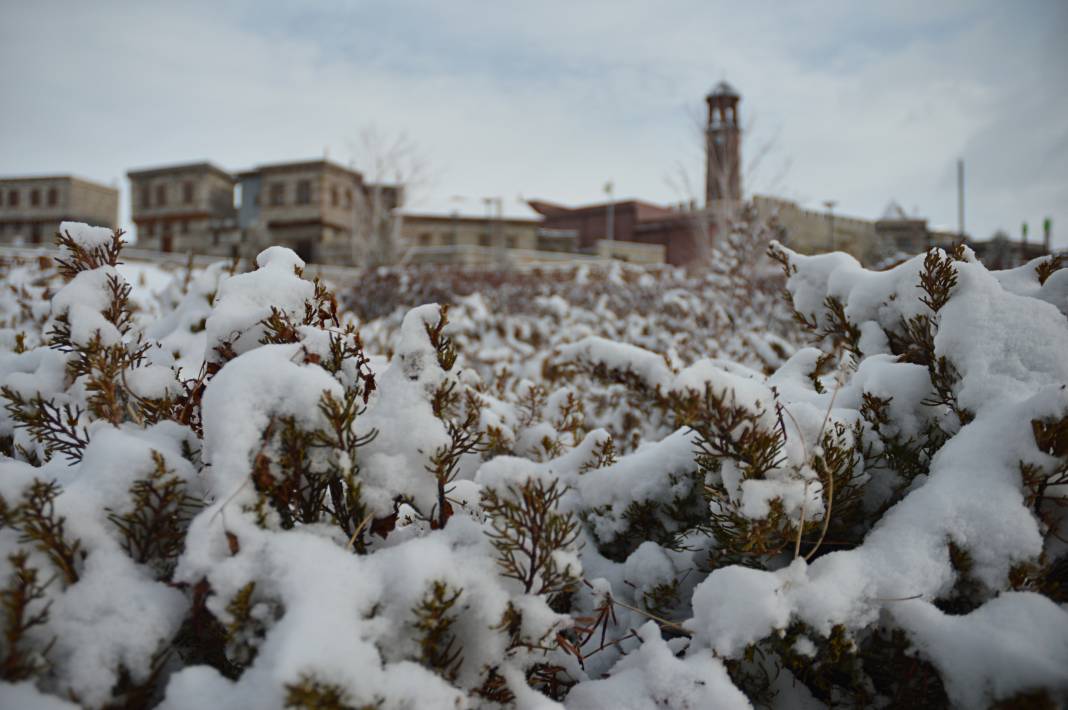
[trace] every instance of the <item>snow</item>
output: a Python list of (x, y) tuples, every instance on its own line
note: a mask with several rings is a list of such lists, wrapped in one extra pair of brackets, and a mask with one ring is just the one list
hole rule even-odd
[(574, 361), (589, 366), (602, 366), (611, 371), (628, 372), (635, 375), (650, 388), (667, 387), (672, 379), (672, 372), (660, 356), (636, 346), (614, 342), (598, 337), (589, 337), (577, 342), (561, 347), (560, 356), (563, 361)]
[[(740, 305), (717, 291), (721, 273), (677, 287), (674, 275), (583, 267), (543, 288), (481, 293), (455, 300), (446, 332), (460, 355), (444, 370), (427, 333), (442, 315), (433, 301), (358, 323), (376, 381), (346, 435), (374, 436), (351, 455), (319, 437), (293, 465), (275, 433), (283, 420), (306, 432), (330, 430), (320, 406), (325, 393), (340, 401), (357, 386), (354, 361), (335, 373), (323, 366), (337, 329), (300, 325), (314, 290), (294, 252), (275, 246), (258, 255), (256, 271), (230, 276), (222, 265), (170, 275), (108, 266), (81, 272), (68, 283), (37, 266), (16, 265), (0, 301), (0, 386), (78, 408), (90, 441), (74, 463), (46, 453), (8, 406), (0, 414), (0, 492), (6, 512), (16, 506), (36, 477), (63, 487), (54, 504), (70, 540), (79, 540), (75, 583), (58, 577), (48, 586), (49, 620), (30, 640), (49, 650), (50, 670), (25, 683), (0, 683), (4, 707), (105, 706), (124, 668), (136, 683), (149, 679), (153, 654), (175, 642), (193, 607), (195, 588), (209, 589), (202, 612), (238, 630), (221, 652), (242, 666), (232, 679), (205, 662), (172, 655), (155, 687), (164, 709), (283, 707), (288, 687), (306, 676), (336, 687), (352, 706), (476, 708), (488, 705), (476, 692), (493, 667), (521, 708), (752, 708), (726, 669), (737, 660), (769, 673), (777, 707), (822, 707), (805, 682), (780, 665), (779, 635), (791, 630), (793, 652), (810, 660), (815, 674), (831, 630), (859, 643), (877, 625), (904, 632), (909, 652), (936, 670), (954, 707), (983, 707), (1028, 691), (1068, 697), (1068, 609), (1049, 597), (1020, 589), (1018, 570), (1065, 559), (1063, 509), (1036, 505), (1020, 467), (1050, 475), (1066, 463), (1062, 451), (1038, 450), (1035, 422), (1054, 422), (1068, 414), (1068, 324), (1063, 301), (1065, 268), (1038, 285), (1035, 267), (990, 273), (970, 255), (952, 264), (959, 281), (937, 315), (918, 301), (922, 256), (884, 272), (868, 272), (847, 255), (787, 256), (797, 269), (786, 282), (798, 311), (827, 326), (826, 298), (835, 297), (861, 335), (858, 358), (800, 345), (800, 334), (758, 325), (760, 296)], [(481, 497), (532, 480), (561, 484), (557, 513), (577, 525), (578, 543), (546, 552), (579, 577), (566, 598), (552, 600), (505, 576)], [(171, 575), (130, 557), (114, 517), (132, 510), (131, 487), (153, 472), (158, 460), (198, 502)], [(680, 418), (680, 402), (707, 391), (750, 414), (753, 421), (720, 435), (734, 443), (756, 428), (781, 434), (783, 446), (759, 476), (743, 456), (697, 460), (700, 435)], [(270, 458), (271, 475), (352, 475), (359, 488), (329, 490), (318, 518), (283, 528), (251, 478), (259, 455)], [(96, 332), (109, 344), (148, 343), (145, 359), (113, 378), (132, 410), (112, 422), (88, 412), (89, 383), (70, 368)], [(928, 367), (893, 355), (890, 336), (915, 314), (932, 317), (935, 352), (956, 368), (947, 393), (968, 416), (939, 403)], [(457, 595), (446, 634), (461, 652), (452, 673), (434, 672), (423, 655), (415, 612), (436, 583)], [(822, 520), (841, 525), (844, 493), (832, 500), (820, 462), (829, 432), (857, 457), (850, 484), (861, 490), (857, 521), (815, 546)], [(769, 556), (738, 550), (712, 512), (759, 529), (776, 505), (792, 544)], [(447, 450), (469, 407), (484, 447), (460, 457), (445, 492), (452, 510), (443, 527), (431, 456)], [(48, 555), (23, 541), (18, 521), (0, 530), (0, 587), (9, 582), (11, 553), (21, 548), (46, 578), (56, 570)], [(137, 281), (131, 333), (123, 335), (106, 319), (109, 276)], [(274, 307), (294, 319), (299, 343), (263, 344), (264, 321)], [(529, 679), (539, 663), (556, 665), (575, 684), (555, 701)], [(196, 414), (149, 423), (134, 409), (138, 400), (169, 398)], [(49, 348), (48, 331), (64, 313), (71, 322), (74, 353)], [(337, 490), (355, 494), (364, 508), (344, 524), (333, 519)], [(862, 415), (865, 395), (886, 401), (887, 420), (876, 427)], [(242, 627), (231, 602), (251, 584), (251, 622)], [(906, 471), (886, 452), (915, 447), (917, 471)], [(948, 614), (944, 602), (957, 592), (967, 595), (968, 613)], [(802, 516), (811, 524), (796, 555), (791, 537)], [(653, 611), (649, 595), (666, 589), (676, 594)], [(104, 237), (78, 228), (84, 244)], [(831, 368), (814, 385), (817, 364)]]
[(204, 459), (212, 465), (209, 470), (212, 486), (217, 495), (228, 495), (243, 487), (251, 470), (253, 454), (260, 446), (262, 433), (274, 416), (290, 416), (307, 425), (318, 424), (318, 405), (324, 391), (340, 397), (342, 386), (319, 367), (299, 364), (301, 349), (299, 344), (265, 345), (249, 351), (226, 364), (215, 377), (203, 400), (204, 438)]
[(568, 710), (598, 710), (602, 708), (619, 708), (623, 710), (643, 710), (651, 707), (684, 710), (700, 708), (752, 708), (745, 697), (731, 682), (720, 660), (707, 651), (689, 653), (682, 659), (676, 658), (676, 652), (661, 638), (659, 630), (653, 622), (647, 622), (637, 632), (643, 642), (637, 651), (627, 656), (615, 666), (608, 678), (589, 682), (576, 687), (568, 697), (567, 706)]
[(729, 657), (738, 655), (750, 644), (777, 630), (785, 629), (791, 617), (791, 608), (784, 593), (787, 580), (779, 573), (770, 573), (738, 566), (732, 566), (714, 570), (710, 576), (698, 586), (693, 595), (694, 618), (685, 625), (693, 631), (695, 643), (708, 646), (718, 654)]
[(981, 707), (991, 697), (1009, 697), (1016, 694), (1045, 689), (1062, 698), (1068, 691), (1068, 614), (1045, 597), (1032, 593), (1005, 593), (965, 616), (946, 615), (931, 605), (916, 601), (901, 603), (894, 611), (895, 620), (911, 633), (920, 652), (928, 656), (943, 675), (950, 698), (958, 707)]
[(109, 287), (109, 279), (118, 279), (121, 284), (121, 277), (113, 267), (102, 267), (97, 269), (80, 272), (52, 298), (53, 312), (57, 315), (67, 315), (71, 329), (71, 341), (76, 344), (86, 345), (96, 336), (100, 336), (103, 346), (112, 345), (121, 341), (122, 336), (116, 326), (101, 313), (106, 310), (111, 302), (112, 297)]
[(80, 246), (85, 249), (90, 250), (110, 244), (113, 238), (113, 232), (110, 228), (93, 226), (80, 222), (62, 221), (59, 228), (60, 233), (68, 235)]
[(254, 348), (259, 342), (265, 330), (260, 321), (270, 316), (272, 306), (297, 319), (303, 318), (304, 303), (314, 295), (314, 284), (297, 276), (293, 269), (303, 267), (303, 262), (290, 250), (280, 247), (271, 247), (260, 253), (256, 259), (259, 269), (230, 278), (220, 283), (216, 304), (206, 322), (207, 348), (204, 358), (217, 361), (216, 346), (230, 341), (235, 353), (240, 354)]

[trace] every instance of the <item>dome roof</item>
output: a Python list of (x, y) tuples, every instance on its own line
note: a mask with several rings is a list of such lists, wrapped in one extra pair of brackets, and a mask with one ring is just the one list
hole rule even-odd
[(895, 200), (891, 200), (884, 210), (884, 211), (880, 219), (889, 221), (898, 220), (907, 220), (909, 219), (905, 211)]
[(727, 81), (720, 81), (713, 89), (710, 93), (710, 96), (721, 96), (740, 97), (740, 95)]

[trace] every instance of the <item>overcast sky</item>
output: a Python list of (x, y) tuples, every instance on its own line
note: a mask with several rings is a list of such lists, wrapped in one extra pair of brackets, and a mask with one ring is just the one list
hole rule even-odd
[(1000, 226), (1016, 236), (1024, 219), (1037, 236), (1043, 216), (1053, 216), (1055, 243), (1068, 246), (1068, 2), (727, 2), (405, 2), (126, 2), (0, 1), (0, 174), (73, 173), (123, 187), (122, 220), (128, 223), (126, 169), (207, 159), (233, 171), (268, 162), (322, 157), (360, 165), (360, 131), (373, 124), (383, 135), (407, 134), (417, 145), (429, 172), (413, 208), (480, 212), (482, 196), (501, 195), (512, 213), (522, 195), (574, 204), (602, 200), (605, 181), (613, 180), (616, 196), (675, 203), (686, 196), (677, 176), (681, 165), (700, 190), (703, 160), (693, 121), (703, 113), (703, 95), (723, 78), (739, 89), (745, 134), (746, 192), (786, 196), (812, 208), (834, 198), (839, 213), (876, 218), (891, 199), (940, 225), (956, 226), (956, 159), (967, 161), (967, 230), (984, 239)]

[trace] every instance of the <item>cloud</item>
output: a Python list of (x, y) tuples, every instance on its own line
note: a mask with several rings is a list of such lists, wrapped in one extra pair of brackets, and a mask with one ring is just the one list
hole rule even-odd
[(437, 179), (425, 192), (425, 206), (449, 210), (451, 195), (539, 196), (571, 203), (599, 199), (604, 181), (614, 178), (617, 194), (663, 201), (680, 199), (665, 179), (680, 161), (699, 176), (701, 159), (689, 117), (711, 85), (726, 77), (742, 91), (749, 156), (771, 140), (774, 144), (748, 187), (802, 199), (812, 206), (833, 197), (844, 213), (875, 217), (891, 197), (943, 224), (956, 223), (955, 160), (963, 155), (968, 163), (968, 225), (979, 236), (1051, 213), (1068, 245), (1068, 98), (1060, 87), (1068, 61), (1063, 42), (1068, 12), (1057, 2), (1015, 6), (906, 2), (873, 8), (839, 1), (756, 8), (736, 3), (677, 2), (511, 3), (253, 3), (79, 3), (6, 3), (0, 11), (0, 90), (6, 109), (0, 117), (0, 173), (69, 171), (125, 185), (124, 171), (133, 167), (208, 158), (230, 169), (324, 154), (347, 163), (362, 126), (372, 123), (410, 135), (422, 147)]

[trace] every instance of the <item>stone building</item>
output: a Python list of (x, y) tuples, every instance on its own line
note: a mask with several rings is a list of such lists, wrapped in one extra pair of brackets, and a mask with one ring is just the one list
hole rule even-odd
[[(315, 160), (261, 166), (239, 174), (241, 201), (239, 222), (247, 241), (253, 246), (280, 245), (290, 247), (307, 262), (328, 263), (351, 263), (359, 257), (353, 241), (354, 233), (368, 241), (370, 248), (390, 248), (393, 242), (391, 231), (395, 229), (394, 210), (403, 202), (403, 189), (397, 186), (366, 183), (360, 173), (326, 160)], [(390, 261), (392, 255), (385, 255), (383, 260)]]
[(234, 202), (234, 179), (229, 173), (210, 163), (200, 162), (132, 171), (127, 173), (129, 179), (132, 219), (137, 227), (138, 247), (166, 252), (189, 252), (229, 256), (237, 253), (240, 241)]
[(74, 221), (115, 229), (118, 225), (118, 210), (119, 194), (117, 189), (72, 176), (61, 176), (0, 178), (0, 243), (13, 244), (51, 244), (62, 221)]
[(874, 221), (830, 212), (806, 209), (794, 201), (770, 196), (757, 195), (752, 198), (759, 219), (766, 221), (774, 219), (780, 230), (779, 241), (793, 250), (806, 254), (812, 254), (833, 251), (845, 251), (864, 263), (870, 263), (877, 258), (878, 249), (876, 228)]
[(909, 216), (897, 202), (891, 201), (880, 218), (874, 222), (877, 241), (883, 253), (895, 251), (899, 254), (910, 255), (927, 251), (930, 247), (950, 248), (963, 238), (958, 233), (948, 230), (941, 230), (930, 227), (926, 219), (918, 216)]
[(664, 246), (601, 239), (579, 250), (579, 230), (565, 228), (545, 229), (541, 218), (512, 216), (506, 217), (404, 213), (401, 220), (401, 232), (406, 251), (405, 261), (413, 263), (445, 263), (469, 266), (476, 265), (540, 263), (589, 259), (596, 260), (616, 259), (640, 263), (662, 263), (664, 259)]
[(956, 232), (931, 228), (925, 218), (908, 215), (896, 202), (891, 202), (880, 218), (874, 220), (803, 208), (796, 202), (780, 198), (759, 195), (752, 198), (758, 214), (764, 220), (775, 219), (781, 231), (780, 241), (795, 251), (806, 254), (839, 251), (848, 252), (866, 266), (882, 266), (905, 257), (921, 253), (932, 247), (950, 248), (961, 239)]
[[(293, 249), (305, 262), (324, 264), (349, 264), (359, 260), (363, 254), (354, 239), (366, 240), (363, 249), (391, 249), (393, 240), (394, 211), (404, 199), (404, 189), (397, 186), (365, 183), (361, 174), (328, 160), (307, 160), (266, 165), (238, 174), (241, 194), (241, 203), (239, 212), (241, 231), (255, 248), (276, 244)], [(392, 261), (392, 255), (380, 255), (384, 261)]]
[(473, 246), (487, 249), (502, 248), (508, 249), (539, 250), (538, 232), (542, 221), (534, 218), (508, 217), (500, 219), (483, 216), (403, 213), (401, 223), (401, 231), (404, 242), (415, 250), (423, 250), (428, 254), (444, 248)]
[(278, 244), (292, 248), (308, 263), (351, 263), (357, 256), (351, 236), (358, 230), (372, 238), (392, 228), (393, 212), (404, 192), (395, 186), (366, 184), (360, 173), (325, 160), (317, 160), (265, 165), (234, 175), (210, 163), (203, 162), (130, 171), (132, 218), (138, 229), (138, 245), (148, 249), (251, 258), (264, 247)]

